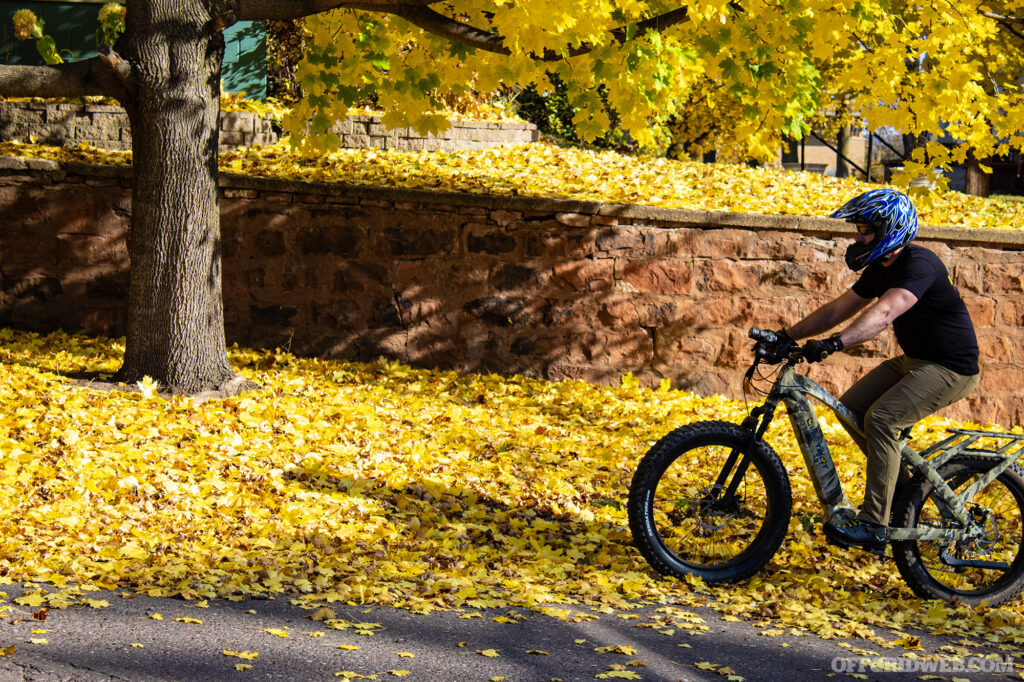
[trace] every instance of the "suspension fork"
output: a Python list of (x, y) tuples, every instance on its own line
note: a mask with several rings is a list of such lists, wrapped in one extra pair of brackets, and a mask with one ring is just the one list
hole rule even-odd
[(757, 441), (762, 439), (774, 417), (779, 400), (773, 391), (763, 404), (753, 409), (749, 415), (741, 422), (741, 427), (749, 432), (749, 438), (742, 448), (744, 454), (740, 460), (740, 448), (732, 449), (715, 483), (715, 489), (723, 489), (735, 466), (732, 478), (720, 499), (721, 503), (730, 502), (734, 499), (740, 483), (743, 479), (751, 461), (751, 453)]

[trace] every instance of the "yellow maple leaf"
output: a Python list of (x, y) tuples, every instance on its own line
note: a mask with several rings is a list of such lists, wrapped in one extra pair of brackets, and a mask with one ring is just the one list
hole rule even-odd
[(148, 376), (144, 376), (142, 380), (138, 381), (136, 385), (143, 397), (147, 399), (150, 399), (156, 396), (159, 388), (159, 384), (155, 380)]
[(495, 649), (487, 649), (483, 650), (479, 650), (476, 652), (483, 656), (488, 657), (494, 658), (495, 657), (499, 657), (499, 651)]
[[(190, 617), (178, 617), (174, 619), (176, 622), (180, 622), (190, 624), (203, 624), (203, 620)], [(157, 613), (153, 616), (158, 615)]]
[(20, 605), (32, 607), (38, 607), (46, 602), (46, 594), (35, 594), (25, 595), (15, 599), (14, 602)]
[(286, 630), (274, 628), (267, 628), (263, 630), (264, 632), (278, 637), (285, 638), (290, 637), (290, 633)]
[(222, 653), (223, 655), (241, 658), (247, 660), (255, 660), (259, 656), (258, 652), (249, 651), (247, 650), (243, 651), (239, 651), (223, 650)]
[(905, 649), (910, 650), (922, 650), (923, 648), (919, 637), (913, 636), (906, 636), (895, 641), (895, 645), (901, 646)]
[(640, 675), (632, 671), (624, 670), (610, 670), (596, 675), (594, 676), (598, 679), (616, 679), (639, 680), (643, 678)]
[(630, 656), (635, 655), (636, 651), (634, 647), (629, 645), (610, 645), (596, 648), (594, 649), (599, 653), (616, 653)]

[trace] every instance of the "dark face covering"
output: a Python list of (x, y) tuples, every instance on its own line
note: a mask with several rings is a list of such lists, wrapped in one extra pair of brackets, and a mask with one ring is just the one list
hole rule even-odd
[(868, 264), (870, 256), (874, 249), (875, 243), (854, 243), (849, 246), (845, 253), (845, 261), (848, 267), (855, 272), (860, 270)]

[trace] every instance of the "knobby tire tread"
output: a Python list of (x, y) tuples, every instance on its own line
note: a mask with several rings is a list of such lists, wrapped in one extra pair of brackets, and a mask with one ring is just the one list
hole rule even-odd
[(643, 457), (632, 479), (628, 503), (629, 524), (635, 546), (654, 569), (663, 575), (684, 579), (688, 575), (700, 576), (707, 584), (739, 582), (756, 573), (770, 561), (781, 545), (788, 529), (792, 506), (791, 488), (785, 467), (773, 449), (762, 441), (755, 442), (753, 457), (760, 466), (753, 465), (756, 471), (762, 472), (764, 483), (771, 496), (771, 508), (763, 529), (751, 546), (750, 555), (740, 564), (723, 568), (699, 568), (682, 565), (670, 557), (671, 553), (658, 538), (649, 509), (660, 478), (673, 462), (697, 447), (711, 443), (740, 445), (749, 440), (749, 432), (735, 423), (720, 421), (703, 421), (679, 427), (662, 437)]
[[(892, 542), (893, 558), (902, 577), (915, 594), (921, 598), (947, 600), (954, 598), (968, 605), (976, 606), (985, 603), (995, 607), (1016, 597), (1024, 587), (1024, 545), (1019, 546), (1018, 552), (1006, 576), (990, 588), (971, 595), (965, 595), (943, 585), (932, 577), (917, 554), (915, 541)], [(925, 478), (910, 482), (900, 493), (894, 505), (893, 527), (910, 527), (911, 520), (924, 504), (932, 486)], [(981, 457), (961, 456), (944, 465), (942, 469), (943, 475), (947, 480), (955, 473), (971, 471), (982, 472), (995, 465), (991, 460)], [(1008, 487), (1015, 487), (1024, 498), (1024, 471), (1016, 464), (1000, 474), (996, 481), (1004, 480)]]

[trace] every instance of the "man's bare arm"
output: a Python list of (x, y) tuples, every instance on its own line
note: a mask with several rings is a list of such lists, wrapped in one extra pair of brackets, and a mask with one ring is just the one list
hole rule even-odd
[(796, 340), (818, 335), (829, 330), (852, 317), (870, 303), (870, 299), (864, 299), (849, 289), (838, 297), (820, 307), (786, 330), (792, 338)]
[(905, 289), (895, 288), (887, 291), (873, 304), (854, 320), (855, 321), (840, 334), (844, 347), (848, 347), (872, 339), (891, 324), (894, 320), (912, 307), (918, 300), (917, 296)]

